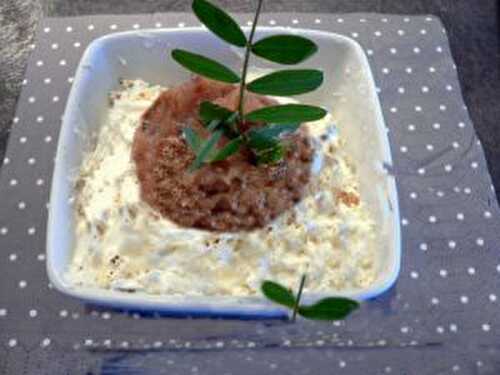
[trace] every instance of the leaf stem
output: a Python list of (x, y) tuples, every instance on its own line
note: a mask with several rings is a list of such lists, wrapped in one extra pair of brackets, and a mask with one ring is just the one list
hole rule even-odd
[(245, 53), (244, 62), (242, 70), (242, 75), (240, 83), (239, 104), (238, 106), (239, 122), (243, 122), (244, 108), (244, 93), (246, 86), (246, 79), (247, 73), (250, 54), (254, 35), (263, 3), (263, 0), (258, 0), (258, 3), (250, 34), (246, 45), (246, 49)]
[(296, 318), (296, 317), (300, 303), (302, 293), (306, 279), (306, 274), (303, 274), (301, 278), (300, 284), (295, 303), (291, 320), (293, 322), (295, 322)]

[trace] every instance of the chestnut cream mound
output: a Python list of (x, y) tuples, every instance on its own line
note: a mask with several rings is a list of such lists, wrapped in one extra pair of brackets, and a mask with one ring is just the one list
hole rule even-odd
[[(239, 96), (239, 87), (208, 80), (198, 77), (186, 83), (163, 92), (144, 114), (134, 137), (133, 154), (143, 199), (165, 217), (183, 226), (220, 231), (248, 230), (264, 226), (300, 200), (309, 178), (313, 152), (305, 130), (288, 136), (291, 146), (283, 161), (276, 165), (255, 165), (250, 151), (243, 149), (226, 160), (209, 164), (194, 172), (187, 171), (195, 156), (183, 137), (183, 128), (189, 126), (207, 139), (210, 134), (198, 119), (198, 109), (201, 101), (210, 101), (235, 111)], [(271, 99), (248, 92), (245, 97), (245, 110), (248, 112), (278, 103)], [(259, 124), (242, 123), (245, 131)], [(222, 147), (229, 141), (223, 137), (218, 143)]]
[[(172, 152), (159, 159), (166, 166), (158, 166), (159, 177), (177, 162), (177, 145), (180, 156), (192, 159), (175, 128), (189, 121), (189, 116), (177, 119), (177, 113), (189, 113), (181, 107), (169, 107), (174, 125), (160, 123), (148, 130), (162, 132), (162, 137), (148, 136), (147, 118), (155, 119), (154, 108), (163, 111), (165, 88), (136, 80), (124, 81), (120, 89), (111, 93), (111, 103), (94, 145), (84, 156), (75, 185), (75, 251), (65, 278), (73, 285), (164, 295), (221, 296), (258, 296), (263, 279), (277, 280), (291, 288), (297, 289), (297, 275), (308, 273), (308, 280), (305, 290), (329, 294), (351, 288), (369, 287), (377, 277), (380, 258), (377, 227), (359, 192), (359, 178), (346, 153), (344, 144), (330, 116), (316, 122), (303, 124), (296, 143), (301, 151), (288, 156), (286, 162), (299, 165), (284, 171), (291, 172), (307, 167), (300, 177), (286, 177), (273, 183), (265, 193), (269, 194), (281, 189), (291, 196), (286, 201), (290, 206), (261, 228), (235, 231), (205, 230), (193, 228), (189, 222), (181, 223), (182, 217), (175, 220), (145, 198), (168, 192), (146, 179), (155, 177), (145, 168), (141, 174), (140, 167), (152, 163), (157, 149)], [(231, 197), (219, 191), (217, 179), (223, 176), (224, 190), (228, 180), (236, 185), (243, 184), (243, 175), (229, 178), (214, 168), (236, 172), (235, 163), (229, 166), (214, 164), (212, 170), (206, 166), (192, 175), (193, 179), (203, 177), (203, 183), (187, 185), (198, 193), (209, 197), (198, 202), (213, 205), (216, 197)], [(224, 85), (218, 92), (212, 87), (202, 95), (214, 95), (211, 100), (230, 103), (232, 88)], [(296, 178), (301, 181), (295, 193), (300, 201), (292, 204), (294, 196), (286, 187), (287, 178)], [(188, 107), (195, 101), (187, 95), (197, 91), (187, 90), (175, 105)], [(240, 217), (238, 211), (220, 203), (222, 212), (232, 215), (231, 220)], [(169, 136), (176, 147), (160, 147), (147, 142), (166, 142)], [(251, 96), (259, 102), (248, 106), (267, 105), (269, 100)], [(270, 220), (254, 210), (254, 220)], [(217, 213), (218, 208), (209, 205), (206, 212)], [(253, 168), (244, 160), (241, 169)], [(268, 216), (280, 211), (268, 209)], [(182, 173), (180, 180), (192, 178)], [(190, 215), (198, 209), (190, 206)], [(301, 147), (301, 141), (306, 139), (308, 144)], [(245, 203), (235, 208), (251, 207)], [(265, 204), (274, 207), (266, 197)], [(213, 223), (225, 223), (222, 218)], [(182, 191), (175, 196), (185, 197)], [(195, 80), (185, 85), (196, 85)], [(239, 194), (243, 195), (246, 190), (242, 188)], [(204, 130), (196, 125), (200, 133)]]

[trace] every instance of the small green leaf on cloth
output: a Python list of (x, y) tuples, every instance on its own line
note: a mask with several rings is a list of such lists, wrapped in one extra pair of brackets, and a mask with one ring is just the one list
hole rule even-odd
[(264, 295), (270, 300), (276, 303), (292, 308), (295, 303), (295, 298), (293, 294), (290, 290), (283, 286), (275, 282), (271, 281), (264, 281), (261, 286), (261, 289)]
[(359, 307), (359, 302), (347, 298), (339, 297), (329, 297), (324, 299), (323, 299), (312, 305), (299, 307), (298, 311), (300, 315), (308, 319), (321, 320), (339, 320), (343, 319), (348, 315)]

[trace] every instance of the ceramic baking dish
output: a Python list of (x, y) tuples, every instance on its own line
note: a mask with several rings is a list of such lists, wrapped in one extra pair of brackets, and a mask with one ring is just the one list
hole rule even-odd
[[(121, 32), (102, 37), (90, 43), (80, 62), (66, 107), (59, 139), (52, 183), (47, 239), (47, 264), (49, 277), (54, 287), (66, 294), (92, 302), (116, 307), (163, 311), (171, 313), (244, 317), (282, 317), (287, 313), (283, 309), (260, 298), (198, 297), (175, 297), (151, 295), (139, 292), (131, 293), (72, 285), (64, 276), (71, 260), (75, 242), (74, 217), (72, 202), (74, 178), (78, 172), (83, 155), (95, 139), (108, 107), (108, 93), (118, 87), (119, 79), (142, 79), (148, 82), (167, 86), (174, 85), (189, 78), (188, 73), (170, 58), (170, 50), (179, 47), (214, 57), (235, 69), (241, 65), (242, 51), (228, 46), (203, 28), (186, 28)], [(257, 38), (276, 33), (296, 33), (314, 40), (319, 46), (319, 52), (306, 62), (307, 67), (318, 68), (325, 72), (325, 81), (320, 89), (296, 99), (325, 107), (331, 112), (360, 178), (360, 192), (376, 220), (380, 237), (377, 247), (380, 258), (380, 267), (377, 280), (367, 289), (351, 289), (331, 293), (362, 300), (376, 296), (389, 288), (395, 281), (399, 272), (401, 251), (398, 200), (394, 178), (385, 171), (392, 163), (386, 129), (369, 64), (362, 48), (352, 39), (336, 34), (310, 30), (260, 27), (257, 31)], [(256, 58), (252, 62), (256, 68), (277, 68), (274, 64)], [(311, 294), (304, 296), (304, 302), (312, 302), (322, 296)]]

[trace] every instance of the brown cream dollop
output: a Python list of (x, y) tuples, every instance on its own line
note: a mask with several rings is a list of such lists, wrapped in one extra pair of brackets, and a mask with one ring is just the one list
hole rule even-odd
[[(209, 135), (197, 117), (199, 104), (207, 99), (235, 111), (239, 95), (238, 87), (196, 77), (190, 81), (163, 92), (143, 115), (135, 134), (132, 155), (136, 165), (142, 198), (165, 217), (182, 226), (218, 231), (233, 231), (248, 230), (263, 227), (300, 200), (310, 177), (310, 164), (312, 160), (312, 148), (306, 131), (303, 129), (287, 137), (294, 143), (280, 165), (257, 166), (252, 163), (251, 153), (245, 149), (223, 161), (206, 165), (193, 173), (187, 171), (195, 156), (183, 138), (182, 129), (189, 125), (205, 138)], [(245, 111), (248, 112), (277, 103), (271, 99), (251, 93), (245, 93)], [(218, 146), (223, 146), (228, 140), (222, 138)], [(245, 123), (247, 129), (259, 124)]]

